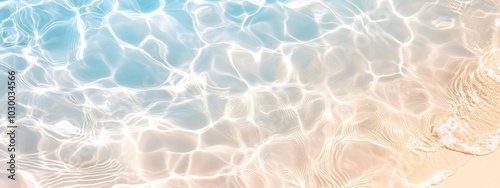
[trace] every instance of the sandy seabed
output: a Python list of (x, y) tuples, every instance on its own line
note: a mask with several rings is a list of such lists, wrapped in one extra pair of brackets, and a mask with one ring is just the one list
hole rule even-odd
[[(6, 171), (1, 172), (0, 185), (8, 187), (97, 187), (240, 188), (318, 187), (325, 188), (348, 187), (485, 187), (494, 185), (499, 176), (495, 168), (500, 136), (500, 7), (498, 0), (460, 0), (286, 1), (173, 1), (97, 0), (89, 1), (37, 0), (0, 1), (1, 36), (0, 59), (3, 78), (8, 70), (18, 71), (18, 120), (17, 181), (8, 180)], [(10, 155), (6, 150), (0, 150), (2, 169)], [(4, 117), (1, 122), (0, 131), (5, 136), (7, 124)], [(7, 142), (0, 142), (0, 148), (7, 148)]]

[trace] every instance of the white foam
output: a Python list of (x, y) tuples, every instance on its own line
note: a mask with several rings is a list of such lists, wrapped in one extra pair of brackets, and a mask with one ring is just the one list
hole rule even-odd
[(440, 143), (444, 146), (454, 146), (452, 145), (456, 144), (457, 140), (454, 136), (454, 133), (457, 132), (462, 132), (466, 130), (463, 130), (462, 126), (460, 126), (455, 118), (449, 118), (443, 125), (438, 128), (437, 132), (440, 138)]
[(485, 155), (490, 153), (497, 149), (500, 141), (500, 130), (485, 133), (474, 131), (467, 122), (460, 122), (454, 118), (450, 118), (436, 130), (440, 138), (440, 145), (454, 150), (470, 154), (479, 155)]

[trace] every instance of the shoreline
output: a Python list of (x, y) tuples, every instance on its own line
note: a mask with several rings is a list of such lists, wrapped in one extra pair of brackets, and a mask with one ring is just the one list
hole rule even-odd
[(492, 153), (488, 155), (482, 156), (478, 156), (472, 159), (466, 164), (462, 167), (458, 169), (456, 173), (445, 180), (435, 185), (431, 186), (431, 188), (451, 188), (470, 187), (493, 188), (497, 188), (500, 184), (500, 180), (499, 176), (500, 172), (500, 155), (500, 150), (497, 150)]

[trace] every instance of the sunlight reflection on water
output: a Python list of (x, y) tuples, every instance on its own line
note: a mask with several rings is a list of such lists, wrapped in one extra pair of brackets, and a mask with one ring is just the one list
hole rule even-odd
[(343, 0), (325, 1), (253, 1), (99, 0), (85, 1), (63, 0), (0, 1), (0, 57), (2, 73), (12, 69), (18, 71), (18, 124), (24, 128), (19, 130), (19, 182), (4, 184), (20, 187), (131, 187), (357, 187), (426, 187), (441, 181), (474, 156), (489, 154), (498, 147), (500, 126), (498, 71), (499, 26), (499, 2), (489, 0), (473, 1), (410, 1), (406, 0), (348, 1)]

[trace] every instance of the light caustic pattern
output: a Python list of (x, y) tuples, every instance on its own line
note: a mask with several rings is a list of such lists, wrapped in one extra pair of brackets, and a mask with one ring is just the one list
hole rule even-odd
[[(8, 0), (0, 2), (1, 36), (0, 57), (2, 76), (9, 70), (18, 70), (18, 179), (15, 183), (3, 177), (0, 184), (10, 187), (220, 187), (427, 187), (443, 180), (474, 156), (489, 154), (498, 147), (500, 136), (500, 72), (499, 57), (500, 25), (499, 2), (494, 0), (457, 0), (285, 1), (253, 1), (67, 0)], [(1, 149), (1, 164), (6, 164), (7, 152)], [(6, 121), (1, 120), (2, 135), (6, 134)], [(2, 87), (2, 101), (7, 87)]]

